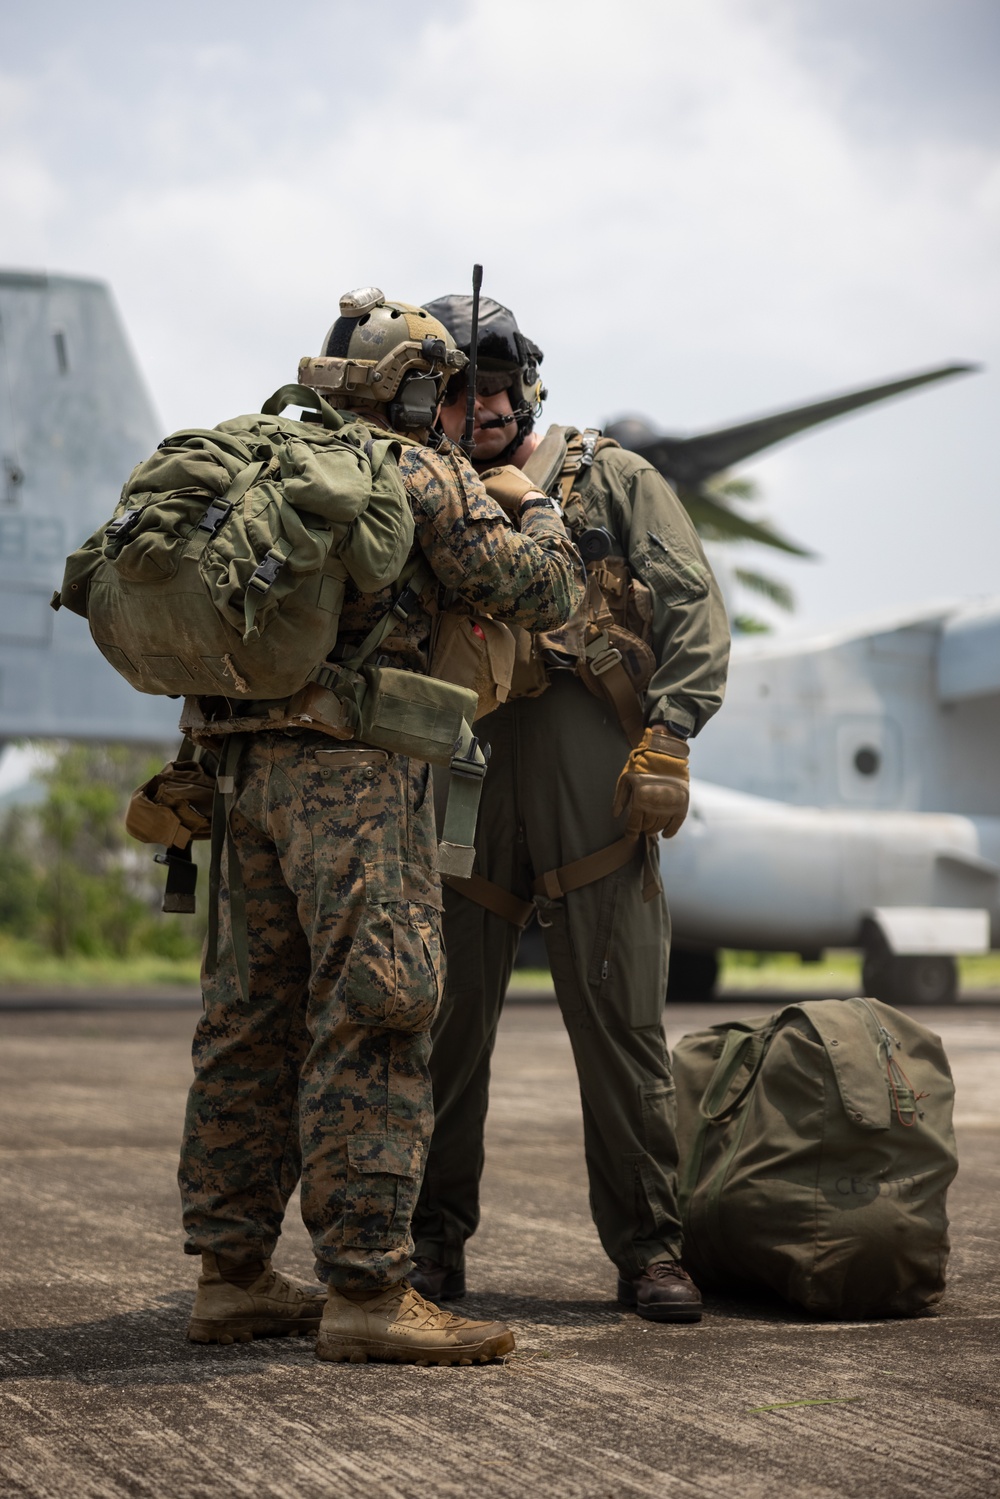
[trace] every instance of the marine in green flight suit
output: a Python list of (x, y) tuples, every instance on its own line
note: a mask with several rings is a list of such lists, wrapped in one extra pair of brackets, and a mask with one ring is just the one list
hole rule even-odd
[[(729, 653), (729, 630), (722, 598), (690, 521), (671, 489), (650, 463), (591, 432), (564, 431), (569, 443), (557, 486), (574, 539), (603, 528), (608, 557), (590, 572), (619, 623), (648, 644), (645, 686), (622, 715), (595, 682), (601, 646), (590, 652), (590, 687), (577, 668), (572, 639), (537, 636), (529, 665), (508, 701), (475, 725), (491, 752), (481, 804), (474, 881), (445, 883), (446, 993), (432, 1032), (435, 1126), (413, 1225), (418, 1287), (447, 1300), (465, 1293), (464, 1246), (478, 1225), (491, 1054), (525, 915), (537, 909), (560, 1007), (570, 1037), (580, 1084), (592, 1212), (602, 1244), (619, 1271), (618, 1299), (651, 1320), (694, 1321), (701, 1316), (700, 1294), (679, 1264), (682, 1247), (676, 1188), (677, 1157), (672, 1076), (662, 1023), (669, 945), (669, 918), (656, 866), (657, 836), (677, 832), (687, 808), (687, 740), (701, 729), (722, 703)], [(484, 299), (480, 320), (474, 463), (482, 473), (499, 464), (529, 465), (540, 439), (532, 430), (543, 393), (537, 371), (542, 352), (523, 336), (508, 309)], [(448, 296), (426, 305), (468, 351), (471, 334), (469, 297)], [(458, 439), (466, 410), (462, 375), (452, 382), (440, 419), (447, 436)]]

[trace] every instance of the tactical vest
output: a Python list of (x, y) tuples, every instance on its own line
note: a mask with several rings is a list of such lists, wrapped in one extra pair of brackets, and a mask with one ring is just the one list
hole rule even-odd
[[(610, 555), (614, 537), (590, 523), (580, 490), (598, 452), (621, 445), (594, 429), (580, 430), (552, 425), (522, 470), (542, 490), (560, 501), (567, 526), (584, 559), (589, 583), (582, 606), (566, 625), (554, 631), (534, 633), (513, 626), (514, 660), (509, 699), (538, 696), (548, 688), (553, 670), (575, 671), (589, 691), (614, 709), (631, 746), (638, 745), (646, 725), (642, 697), (657, 665), (650, 644), (653, 610), (650, 589), (630, 572), (625, 557)], [(656, 837), (624, 836), (609, 846), (536, 877), (530, 902), (477, 874), (460, 877), (443, 874), (443, 884), (523, 930), (537, 913), (541, 925), (549, 925), (542, 912), (547, 904), (611, 874), (633, 861), (643, 844), (643, 899), (648, 901), (661, 893)]]
[(551, 428), (524, 466), (524, 472), (549, 493), (560, 499), (568, 530), (584, 557), (588, 578), (587, 594), (579, 611), (561, 629), (531, 635), (523, 630), (515, 632), (516, 656), (510, 697), (538, 695), (547, 688), (552, 670), (574, 670), (589, 691), (614, 707), (632, 747), (639, 743), (645, 724), (642, 696), (655, 670), (655, 657), (649, 645), (653, 613), (649, 588), (631, 574), (625, 557), (610, 555), (614, 537), (590, 524), (580, 491), (596, 455), (606, 448), (620, 446), (615, 440), (603, 437), (596, 429)]

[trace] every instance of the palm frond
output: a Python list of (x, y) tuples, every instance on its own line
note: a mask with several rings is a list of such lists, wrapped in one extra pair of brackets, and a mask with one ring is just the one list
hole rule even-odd
[(733, 575), (742, 586), (766, 598), (777, 607), (787, 612), (794, 612), (796, 602), (793, 590), (786, 584), (768, 575), (752, 570), (735, 567)]
[(731, 626), (735, 634), (763, 634), (772, 632), (772, 625), (757, 617), (741, 613), (732, 617)]
[(752, 520), (731, 507), (721, 498), (702, 490), (679, 489), (679, 496), (699, 534), (705, 539), (720, 542), (742, 540), (756, 542), (798, 556), (808, 557), (814, 554), (779, 533), (765, 521)]
[(714, 481), (704, 486), (704, 491), (727, 500), (734, 499), (753, 502), (760, 498), (760, 488), (756, 481), (747, 478), (731, 477)]

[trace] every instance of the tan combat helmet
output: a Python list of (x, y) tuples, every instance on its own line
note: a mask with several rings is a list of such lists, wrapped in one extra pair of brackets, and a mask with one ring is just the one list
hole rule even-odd
[(325, 336), (322, 355), (300, 360), (298, 383), (316, 389), (339, 405), (387, 404), (390, 425), (398, 430), (431, 427), (444, 382), (463, 369), (468, 361), (445, 326), (419, 306), (397, 301), (387, 301), (379, 287), (367, 287), (343, 294), (339, 302), (340, 315)]

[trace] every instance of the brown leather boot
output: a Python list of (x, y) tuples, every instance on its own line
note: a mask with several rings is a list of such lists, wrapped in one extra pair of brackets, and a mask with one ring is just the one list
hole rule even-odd
[(365, 1363), (370, 1359), (425, 1365), (469, 1365), (493, 1360), (513, 1351), (515, 1345), (513, 1333), (501, 1322), (477, 1322), (440, 1310), (404, 1281), (369, 1295), (362, 1292), (339, 1292), (331, 1285), (317, 1341), (316, 1355), (320, 1360)]
[(702, 1301), (700, 1293), (691, 1278), (678, 1262), (669, 1259), (652, 1262), (637, 1278), (629, 1279), (618, 1276), (618, 1300), (620, 1304), (635, 1310), (640, 1317), (658, 1322), (689, 1323), (700, 1321), (702, 1314)]
[(256, 1336), (292, 1336), (315, 1332), (319, 1326), (325, 1302), (325, 1289), (319, 1286), (313, 1291), (272, 1268), (269, 1259), (231, 1266), (222, 1256), (202, 1252), (203, 1268), (187, 1333), (187, 1339), (195, 1342), (228, 1344), (249, 1341)]
[(440, 1263), (427, 1256), (416, 1256), (414, 1262), (414, 1268), (408, 1278), (411, 1285), (420, 1295), (434, 1301), (460, 1299), (466, 1295), (465, 1268), (453, 1268)]

